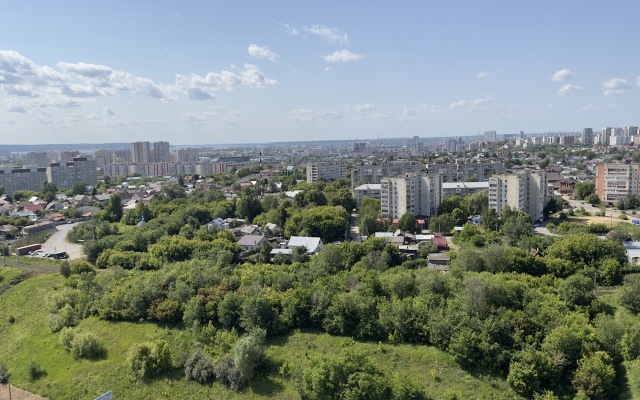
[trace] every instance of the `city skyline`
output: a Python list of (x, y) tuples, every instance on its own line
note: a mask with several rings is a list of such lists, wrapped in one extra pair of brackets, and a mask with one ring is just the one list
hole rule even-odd
[[(469, 136), (495, 130), (499, 136), (524, 132), (577, 132), (586, 126), (598, 131), (603, 127), (637, 125), (635, 112), (640, 104), (640, 67), (634, 50), (635, 20), (640, 5), (632, 1), (575, 5), (546, 1), (523, 5), (505, 1), (426, 3), (411, 1), (362, 5), (330, 1), (319, 3), (278, 2), (276, 6), (265, 2), (211, 4), (202, 0), (183, 4), (145, 1), (133, 4), (121, 1), (99, 4), (71, 1), (58, 4), (40, 1), (5, 5), (5, 18), (0, 28), (0, 129), (3, 133), (2, 144), (134, 142), (151, 139), (179, 145), (191, 145), (411, 137)], [(604, 21), (616, 21), (615, 29), (599, 29)]]

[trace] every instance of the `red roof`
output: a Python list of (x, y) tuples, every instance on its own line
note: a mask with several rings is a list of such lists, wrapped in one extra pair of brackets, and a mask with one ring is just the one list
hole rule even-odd
[(29, 211), (33, 211), (44, 210), (44, 208), (45, 208), (43, 204), (29, 204), (24, 207), (24, 210)]

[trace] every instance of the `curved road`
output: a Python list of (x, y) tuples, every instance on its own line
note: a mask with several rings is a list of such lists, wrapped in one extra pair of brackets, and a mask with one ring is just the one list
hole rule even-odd
[(84, 257), (81, 244), (67, 242), (66, 237), (69, 230), (74, 227), (77, 223), (71, 224), (61, 224), (56, 227), (56, 232), (43, 244), (42, 249), (45, 253), (52, 253), (66, 251), (69, 256), (69, 260), (79, 259)]

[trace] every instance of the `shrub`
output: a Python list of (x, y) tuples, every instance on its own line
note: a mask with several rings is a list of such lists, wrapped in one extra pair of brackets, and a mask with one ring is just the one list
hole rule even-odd
[(624, 220), (628, 220), (628, 218), (626, 214), (620, 214), (619, 217), (619, 219)]
[(32, 381), (36, 380), (45, 375), (46, 372), (38, 362), (34, 360), (31, 360), (27, 366), (27, 375), (30, 381)]
[(87, 273), (94, 272), (95, 270), (93, 266), (88, 262), (83, 260), (78, 260), (80, 261), (75, 261), (71, 264), (70, 269), (70, 274), (74, 275), (77, 274)]
[(249, 380), (254, 374), (256, 368), (262, 360), (264, 353), (264, 343), (266, 335), (266, 331), (262, 329), (255, 329), (247, 335), (241, 338), (236, 344), (234, 351), (234, 365), (245, 379)]
[(55, 313), (51, 313), (49, 320), (49, 327), (52, 332), (58, 332), (63, 328), (73, 326), (77, 323), (76, 319), (75, 312), (72, 307), (68, 304), (67, 304)]
[(235, 391), (241, 390), (246, 384), (246, 380), (235, 366), (233, 358), (225, 354), (221, 359), (218, 364), (216, 364), (214, 368), (215, 374), (218, 380), (229, 388)]
[(201, 348), (197, 348), (187, 359), (185, 363), (185, 378), (188, 380), (192, 380), (201, 383), (207, 383), (213, 380), (215, 376), (214, 366), (213, 365), (203, 352)]
[(12, 315), (10, 315), (8, 319), (8, 322), (11, 324), (15, 323), (16, 320), (14, 316)]
[(63, 346), (68, 353), (69, 351), (70, 353), (73, 340), (75, 337), (75, 333), (73, 329), (69, 327), (66, 327), (62, 328), (59, 334), (59, 341)]
[(87, 332), (75, 335), (71, 342), (71, 347), (70, 351), (75, 359), (84, 358), (94, 358), (104, 354), (104, 348), (98, 340), (97, 335), (93, 332)]
[(60, 274), (65, 278), (69, 278), (69, 277), (71, 274), (71, 268), (68, 262), (65, 261), (60, 267)]
[(167, 342), (163, 340), (158, 340), (153, 343), (143, 343), (134, 345), (130, 351), (127, 361), (130, 372), (133, 377), (137, 379), (147, 379), (160, 374), (168, 370), (171, 366), (171, 355), (170, 348)]

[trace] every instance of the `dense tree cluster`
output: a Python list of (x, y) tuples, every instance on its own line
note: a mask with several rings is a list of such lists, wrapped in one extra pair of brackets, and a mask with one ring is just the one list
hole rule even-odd
[[(165, 342), (141, 343), (130, 350), (129, 369), (133, 378), (148, 379), (179, 367), (187, 379), (203, 383), (218, 381), (238, 391), (262, 370), (265, 339), (297, 329), (308, 329), (364, 340), (434, 346), (449, 353), (461, 366), (469, 370), (504, 377), (515, 392), (527, 398), (584, 396), (595, 399), (616, 396), (617, 363), (640, 356), (640, 327), (623, 325), (594, 293), (598, 285), (621, 285), (621, 304), (632, 312), (640, 312), (640, 280), (633, 273), (638, 269), (626, 263), (626, 252), (618, 240), (601, 239), (583, 231), (556, 238), (534, 236), (529, 215), (507, 209), (501, 216), (486, 208), (486, 192), (464, 198), (448, 197), (440, 208), (441, 216), (430, 219), (444, 231), (458, 225), (465, 227), (453, 239), (462, 248), (452, 253), (451, 272), (445, 275), (425, 267), (425, 259), (407, 260), (398, 249), (379, 238), (329, 245), (312, 259), (302, 252), (278, 264), (268, 264), (268, 254), (258, 253), (252, 263), (241, 263), (235, 235), (206, 227), (216, 217), (242, 216), (259, 224), (276, 223), (285, 235), (320, 236), (325, 242), (342, 241), (348, 233), (352, 199), (339, 184), (323, 183), (314, 186), (302, 185), (306, 190), (292, 199), (245, 189), (237, 200), (226, 200), (215, 192), (183, 197), (175, 187), (147, 207), (139, 206), (136, 217), (120, 219), (129, 225), (144, 214), (147, 224), (133, 228), (118, 228), (111, 220), (112, 210), (106, 209), (101, 220), (79, 225), (70, 234), (76, 240), (85, 240), (84, 250), (90, 262), (109, 271), (98, 274), (87, 264), (64, 267), (65, 287), (51, 294), (48, 303), (51, 314), (50, 327), (67, 346), (74, 342), (69, 333), (79, 321), (91, 315), (110, 321), (151, 321), (181, 325), (193, 331), (200, 343), (179, 362), (171, 359), (171, 346)], [(419, 399), (423, 396), (413, 383), (387, 377), (362, 355), (347, 350), (335, 358), (319, 357), (290, 366), (288, 374), (304, 399)], [(378, 200), (365, 199), (358, 209), (361, 233), (370, 235), (381, 227)], [(400, 225), (408, 231), (415, 231), (415, 218), (403, 217)], [(471, 215), (483, 215), (483, 227), (466, 223)], [(228, 343), (224, 354), (213, 353), (211, 343)], [(436, 250), (424, 245), (419, 254), (425, 255)]]

